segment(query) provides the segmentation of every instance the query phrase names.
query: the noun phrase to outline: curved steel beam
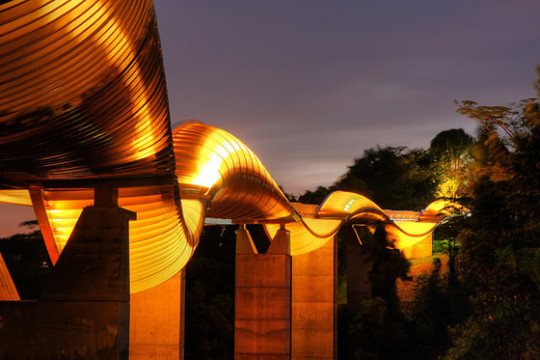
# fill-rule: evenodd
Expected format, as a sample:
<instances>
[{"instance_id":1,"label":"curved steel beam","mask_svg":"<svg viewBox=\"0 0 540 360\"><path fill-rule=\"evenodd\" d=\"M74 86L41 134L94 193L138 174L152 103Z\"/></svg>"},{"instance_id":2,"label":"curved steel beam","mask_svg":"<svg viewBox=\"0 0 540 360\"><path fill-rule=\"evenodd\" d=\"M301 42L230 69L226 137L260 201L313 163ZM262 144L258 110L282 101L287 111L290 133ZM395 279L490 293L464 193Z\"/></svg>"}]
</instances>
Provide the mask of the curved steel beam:
<instances>
[{"instance_id":1,"label":"curved steel beam","mask_svg":"<svg viewBox=\"0 0 540 360\"><path fill-rule=\"evenodd\" d=\"M47 1L43 0L25 1L14 0L0 6L0 163L0 178L30 184L44 180L65 179L84 179L88 183L97 179L168 175L174 173L169 116L161 52L152 0L131 1L93 0Z\"/></svg>"}]
</instances>

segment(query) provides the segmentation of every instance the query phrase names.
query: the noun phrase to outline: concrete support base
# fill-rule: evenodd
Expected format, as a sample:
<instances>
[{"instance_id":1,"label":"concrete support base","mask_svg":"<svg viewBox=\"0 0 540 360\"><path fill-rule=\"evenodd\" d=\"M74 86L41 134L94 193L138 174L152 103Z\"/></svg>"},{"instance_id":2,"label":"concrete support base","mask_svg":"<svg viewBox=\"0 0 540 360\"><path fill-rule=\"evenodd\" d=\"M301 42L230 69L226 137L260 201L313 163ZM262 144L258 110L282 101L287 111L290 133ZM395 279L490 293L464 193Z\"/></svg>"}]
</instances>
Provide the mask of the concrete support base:
<instances>
[{"instance_id":1,"label":"concrete support base","mask_svg":"<svg viewBox=\"0 0 540 360\"><path fill-rule=\"evenodd\" d=\"M130 339L130 344L129 348L130 360L174 360L183 359L184 347L184 316L185 278L184 269L167 281L157 286L142 292L131 294Z\"/></svg>"},{"instance_id":2,"label":"concrete support base","mask_svg":"<svg viewBox=\"0 0 540 360\"><path fill-rule=\"evenodd\" d=\"M236 278L235 305L235 336L234 343L235 359L290 359L291 355L291 274L290 233L284 229L280 229L273 240L267 253L263 254L253 253L254 248L250 235L244 227L237 231Z\"/></svg>"},{"instance_id":3,"label":"concrete support base","mask_svg":"<svg viewBox=\"0 0 540 360\"><path fill-rule=\"evenodd\" d=\"M128 359L129 303L123 302L110 302L102 303L90 301L53 301L49 302L23 301L21 302L0 302L0 312L3 324L0 328L0 358L8 360L15 359L91 359L95 360L108 359Z\"/></svg>"},{"instance_id":4,"label":"concrete support base","mask_svg":"<svg viewBox=\"0 0 540 360\"><path fill-rule=\"evenodd\" d=\"M323 247L306 254L292 257L292 359L300 360L315 359L337 359L337 245L336 238L332 238Z\"/></svg>"},{"instance_id":5,"label":"concrete support base","mask_svg":"<svg viewBox=\"0 0 540 360\"><path fill-rule=\"evenodd\" d=\"M0 303L0 313L2 320L0 328L0 359L127 359L129 343L129 248L128 221L134 218L135 214L116 206L117 192L109 189L96 189L95 205L84 209L68 242L53 271L51 279L37 302L14 302Z\"/></svg>"}]
</instances>

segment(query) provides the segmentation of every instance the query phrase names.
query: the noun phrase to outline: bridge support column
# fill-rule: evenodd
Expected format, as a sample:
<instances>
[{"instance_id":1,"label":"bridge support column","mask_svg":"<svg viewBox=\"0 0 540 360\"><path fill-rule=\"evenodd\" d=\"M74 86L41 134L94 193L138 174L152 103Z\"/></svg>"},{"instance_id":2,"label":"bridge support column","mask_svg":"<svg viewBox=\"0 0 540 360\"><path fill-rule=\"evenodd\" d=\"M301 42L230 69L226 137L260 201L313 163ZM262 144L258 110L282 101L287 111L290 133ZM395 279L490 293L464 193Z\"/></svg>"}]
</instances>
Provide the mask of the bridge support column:
<instances>
[{"instance_id":1,"label":"bridge support column","mask_svg":"<svg viewBox=\"0 0 540 360\"><path fill-rule=\"evenodd\" d=\"M129 343L129 220L135 218L135 213L117 207L117 191L109 189L96 189L95 205L84 209L54 269L50 281L44 289L38 302L6 302L0 308L3 324L0 328L0 354L6 354L13 359L39 359L67 358L102 359L127 359Z\"/></svg>"},{"instance_id":2,"label":"bridge support column","mask_svg":"<svg viewBox=\"0 0 540 360\"><path fill-rule=\"evenodd\" d=\"M257 254L255 247L248 231L243 227L237 231L236 258L235 307L235 338L234 343L235 359L291 359L291 274L290 233L283 227L277 232L266 254Z\"/></svg>"},{"instance_id":3,"label":"bridge support column","mask_svg":"<svg viewBox=\"0 0 540 360\"><path fill-rule=\"evenodd\" d=\"M315 359L337 359L337 242L335 236L322 247L309 253L292 257L292 359L298 360Z\"/></svg>"},{"instance_id":4,"label":"bridge support column","mask_svg":"<svg viewBox=\"0 0 540 360\"><path fill-rule=\"evenodd\" d=\"M185 271L181 270L175 276L163 283L150 289L131 295L130 314L130 346L129 351L131 360L144 360L148 359L165 360L174 360L183 359L184 351L184 315L185 293Z\"/></svg>"}]
</instances>

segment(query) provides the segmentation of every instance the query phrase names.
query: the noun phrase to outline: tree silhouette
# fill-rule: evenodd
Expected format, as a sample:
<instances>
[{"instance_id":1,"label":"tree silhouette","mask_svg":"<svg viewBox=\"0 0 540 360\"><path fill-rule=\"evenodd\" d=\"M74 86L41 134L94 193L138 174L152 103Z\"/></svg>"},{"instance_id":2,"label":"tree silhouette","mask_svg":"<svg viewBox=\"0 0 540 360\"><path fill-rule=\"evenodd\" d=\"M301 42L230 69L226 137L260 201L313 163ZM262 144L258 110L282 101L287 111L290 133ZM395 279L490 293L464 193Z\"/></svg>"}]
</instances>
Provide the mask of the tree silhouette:
<instances>
[{"instance_id":1,"label":"tree silhouette","mask_svg":"<svg viewBox=\"0 0 540 360\"><path fill-rule=\"evenodd\" d=\"M466 221L458 239L461 244L460 257L462 284L470 293L471 312L468 318L452 330L453 346L447 354L446 359L540 359L540 324L538 317L540 310L539 276L540 260L540 160L540 108L538 101L529 99L508 107L488 107L465 101L459 111L480 122L485 135L483 139L487 160L483 163L484 171L475 184L471 215Z\"/></svg>"}]
</instances>

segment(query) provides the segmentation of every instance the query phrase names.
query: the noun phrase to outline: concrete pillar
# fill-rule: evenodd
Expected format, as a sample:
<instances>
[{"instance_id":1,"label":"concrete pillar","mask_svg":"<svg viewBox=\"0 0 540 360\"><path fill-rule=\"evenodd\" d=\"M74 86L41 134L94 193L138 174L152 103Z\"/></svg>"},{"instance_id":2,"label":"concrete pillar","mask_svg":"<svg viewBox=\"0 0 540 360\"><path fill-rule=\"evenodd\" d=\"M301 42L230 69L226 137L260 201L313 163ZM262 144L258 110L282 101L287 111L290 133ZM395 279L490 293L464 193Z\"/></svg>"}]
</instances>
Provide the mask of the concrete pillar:
<instances>
[{"instance_id":1,"label":"concrete pillar","mask_svg":"<svg viewBox=\"0 0 540 360\"><path fill-rule=\"evenodd\" d=\"M40 296L40 300L98 301L129 302L130 297L129 268L129 220L135 219L136 213L117 207L117 190L109 189L95 189L95 205L84 208L78 221L58 261L54 267L51 278Z\"/></svg>"},{"instance_id":2,"label":"concrete pillar","mask_svg":"<svg viewBox=\"0 0 540 360\"><path fill-rule=\"evenodd\" d=\"M266 254L257 254L251 238L248 231L243 226L237 232L236 277L235 286L235 336L234 343L235 359L291 359L291 274L290 233L284 228L278 230Z\"/></svg>"},{"instance_id":3,"label":"concrete pillar","mask_svg":"<svg viewBox=\"0 0 540 360\"><path fill-rule=\"evenodd\" d=\"M317 359L337 359L337 243L336 238L332 238L322 247L309 253L292 257L292 359L298 360Z\"/></svg>"},{"instance_id":4,"label":"concrete pillar","mask_svg":"<svg viewBox=\"0 0 540 360\"><path fill-rule=\"evenodd\" d=\"M183 359L184 347L184 310L185 288L185 271L181 270L178 274L165 282L153 288L131 295L130 320L130 360L173 360Z\"/></svg>"},{"instance_id":5,"label":"concrete pillar","mask_svg":"<svg viewBox=\"0 0 540 360\"><path fill-rule=\"evenodd\" d=\"M11 359L36 359L69 358L100 359L128 359L129 339L129 220L135 218L135 213L117 207L117 191L106 189L96 189L95 205L84 209L66 246L53 270L50 282L45 287L38 302L10 302L0 308L3 324L0 328L0 354L5 354Z\"/></svg>"}]
</instances>

